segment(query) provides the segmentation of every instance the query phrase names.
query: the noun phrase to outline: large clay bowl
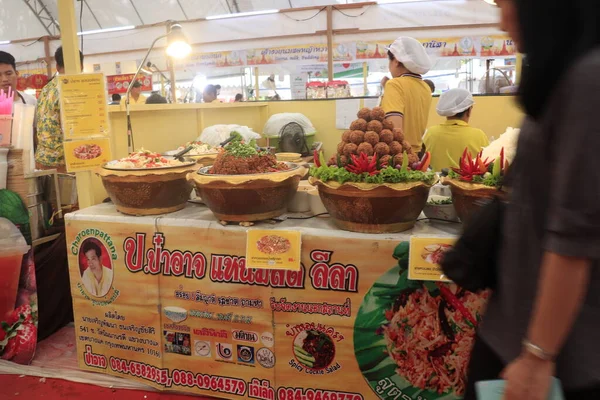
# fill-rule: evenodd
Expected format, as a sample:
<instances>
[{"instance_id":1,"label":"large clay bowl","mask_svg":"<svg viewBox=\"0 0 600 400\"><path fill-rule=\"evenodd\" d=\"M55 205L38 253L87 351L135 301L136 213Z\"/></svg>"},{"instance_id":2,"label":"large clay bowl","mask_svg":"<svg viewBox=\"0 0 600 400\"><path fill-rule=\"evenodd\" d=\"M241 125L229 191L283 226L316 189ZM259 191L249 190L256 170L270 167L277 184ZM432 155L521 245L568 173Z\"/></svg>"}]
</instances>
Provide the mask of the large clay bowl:
<instances>
[{"instance_id":1,"label":"large clay bowl","mask_svg":"<svg viewBox=\"0 0 600 400\"><path fill-rule=\"evenodd\" d=\"M230 222L249 222L265 220L277 217L285 213L289 202L296 193L301 178L306 172L306 168L292 163L287 163L290 169L285 171L259 174L239 175L217 175L209 173L210 167L201 168L197 173L188 174L188 179L194 183L198 194L213 213L218 220Z\"/></svg>"},{"instance_id":2,"label":"large clay bowl","mask_svg":"<svg viewBox=\"0 0 600 400\"><path fill-rule=\"evenodd\" d=\"M116 169L106 168L106 164L96 172L102 179L103 184L109 196L119 212L130 215L156 215L174 212L184 208L193 188L186 179L187 174L202 166L192 162L181 166L138 170Z\"/></svg>"},{"instance_id":3,"label":"large clay bowl","mask_svg":"<svg viewBox=\"0 0 600 400\"><path fill-rule=\"evenodd\" d=\"M495 188L479 184L474 184L451 179L443 179L442 184L450 186L454 207L458 216L463 224L467 224L472 216L481 206L487 200L503 195L503 192Z\"/></svg>"},{"instance_id":4,"label":"large clay bowl","mask_svg":"<svg viewBox=\"0 0 600 400\"><path fill-rule=\"evenodd\" d=\"M401 184L380 185L359 183L348 183L341 185L336 182L323 182L317 179L310 178L311 183L318 187L320 197L326 209L337 226L344 230L363 233L389 233L406 231L413 228L427 201L430 185L420 182Z\"/></svg>"}]
</instances>

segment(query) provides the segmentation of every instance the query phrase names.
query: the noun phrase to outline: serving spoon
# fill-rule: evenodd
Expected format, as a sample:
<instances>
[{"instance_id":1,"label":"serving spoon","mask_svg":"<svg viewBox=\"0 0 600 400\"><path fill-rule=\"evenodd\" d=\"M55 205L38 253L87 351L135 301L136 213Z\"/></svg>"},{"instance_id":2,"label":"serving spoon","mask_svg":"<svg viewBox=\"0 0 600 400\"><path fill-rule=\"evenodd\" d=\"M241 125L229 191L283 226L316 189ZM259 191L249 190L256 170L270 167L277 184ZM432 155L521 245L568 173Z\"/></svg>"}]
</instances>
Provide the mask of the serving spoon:
<instances>
[{"instance_id":1,"label":"serving spoon","mask_svg":"<svg viewBox=\"0 0 600 400\"><path fill-rule=\"evenodd\" d=\"M177 153L173 156L174 158L175 159L179 161L184 162L185 160L183 157L183 155L187 154L189 152L193 149L193 146L189 146Z\"/></svg>"}]
</instances>

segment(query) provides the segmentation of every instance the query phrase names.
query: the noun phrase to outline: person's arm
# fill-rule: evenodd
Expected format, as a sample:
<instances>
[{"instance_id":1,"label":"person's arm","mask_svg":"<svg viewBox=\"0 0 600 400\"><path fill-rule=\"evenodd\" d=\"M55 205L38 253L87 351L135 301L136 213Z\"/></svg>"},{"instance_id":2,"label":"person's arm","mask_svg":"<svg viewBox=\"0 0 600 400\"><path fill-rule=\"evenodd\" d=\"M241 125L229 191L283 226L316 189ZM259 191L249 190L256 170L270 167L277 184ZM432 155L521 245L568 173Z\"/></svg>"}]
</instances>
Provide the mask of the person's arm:
<instances>
[{"instance_id":1,"label":"person's arm","mask_svg":"<svg viewBox=\"0 0 600 400\"><path fill-rule=\"evenodd\" d=\"M565 257L551 252L546 252L541 267L538 292L528 332L527 340L549 355L558 355L579 314L588 288L590 272L590 260L582 258ZM525 398L535 400L543 400L547 399L550 386L550 380L555 371L555 365L553 360L545 360L524 348L520 357L509 365L502 374L502 378L508 380L504 400L519 400Z\"/></svg>"},{"instance_id":2,"label":"person's arm","mask_svg":"<svg viewBox=\"0 0 600 400\"><path fill-rule=\"evenodd\" d=\"M391 116L387 116L386 119L392 122L394 126L394 129L401 129L404 133L403 126L403 115L389 115Z\"/></svg>"},{"instance_id":3,"label":"person's arm","mask_svg":"<svg viewBox=\"0 0 600 400\"><path fill-rule=\"evenodd\" d=\"M394 126L394 129L399 129L403 130L403 120L405 108L405 104L404 93L401 85L395 80L388 81L385 87L385 93L383 97L381 106L384 110L386 114L386 119L392 122Z\"/></svg>"},{"instance_id":4,"label":"person's arm","mask_svg":"<svg viewBox=\"0 0 600 400\"><path fill-rule=\"evenodd\" d=\"M537 297L529 328L528 340L551 354L558 354L564 343L579 313L588 288L591 263L589 259L562 256L551 252L546 252L542 264Z\"/></svg>"}]
</instances>

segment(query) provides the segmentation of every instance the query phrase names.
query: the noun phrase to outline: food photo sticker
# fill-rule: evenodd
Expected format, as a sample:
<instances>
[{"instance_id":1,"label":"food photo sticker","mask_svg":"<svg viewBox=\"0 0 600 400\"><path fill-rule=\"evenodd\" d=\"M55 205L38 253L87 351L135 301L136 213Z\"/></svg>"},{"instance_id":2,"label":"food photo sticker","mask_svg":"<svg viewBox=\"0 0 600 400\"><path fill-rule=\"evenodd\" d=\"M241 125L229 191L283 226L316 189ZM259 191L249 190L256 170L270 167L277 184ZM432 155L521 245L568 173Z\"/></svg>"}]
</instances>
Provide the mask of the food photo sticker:
<instances>
[{"instance_id":1,"label":"food photo sticker","mask_svg":"<svg viewBox=\"0 0 600 400\"><path fill-rule=\"evenodd\" d=\"M69 140L64 142L65 157L65 161L68 171L72 172L81 171L92 170L103 165L112 159L110 140L109 138L91 138L80 140Z\"/></svg>"},{"instance_id":2,"label":"food photo sticker","mask_svg":"<svg viewBox=\"0 0 600 400\"><path fill-rule=\"evenodd\" d=\"M476 329L479 324L489 296L489 292L474 293L463 290L451 283L409 279L408 272L410 253L422 260L423 245L414 247L405 241L397 246L390 260L398 263L376 280L365 296L355 319L354 334L354 350L357 362L364 378L379 398L388 400L401 398L425 400L461 400L465 393L467 369Z\"/></svg>"},{"instance_id":3,"label":"food photo sticker","mask_svg":"<svg viewBox=\"0 0 600 400\"><path fill-rule=\"evenodd\" d=\"M268 269L278 269L299 271L301 267L300 263L301 253L301 233L297 231L269 230L252 229L247 232L246 264L247 268Z\"/></svg>"},{"instance_id":4,"label":"food photo sticker","mask_svg":"<svg viewBox=\"0 0 600 400\"><path fill-rule=\"evenodd\" d=\"M102 151L101 147L96 144L83 144L76 147L73 151L74 156L79 159L85 160L89 160L97 158L102 155Z\"/></svg>"},{"instance_id":5,"label":"food photo sticker","mask_svg":"<svg viewBox=\"0 0 600 400\"><path fill-rule=\"evenodd\" d=\"M81 282L89 294L94 297L102 297L106 296L112 287L113 279L113 266L109 251L101 241L95 238L87 238L82 243L78 255L78 261L81 279Z\"/></svg>"},{"instance_id":6,"label":"food photo sticker","mask_svg":"<svg viewBox=\"0 0 600 400\"><path fill-rule=\"evenodd\" d=\"M450 282L444 275L440 265L446 252L451 250L456 241L456 238L424 237L413 236L410 240L410 255L408 273L408 278L414 280L418 280L444 282Z\"/></svg>"}]
</instances>

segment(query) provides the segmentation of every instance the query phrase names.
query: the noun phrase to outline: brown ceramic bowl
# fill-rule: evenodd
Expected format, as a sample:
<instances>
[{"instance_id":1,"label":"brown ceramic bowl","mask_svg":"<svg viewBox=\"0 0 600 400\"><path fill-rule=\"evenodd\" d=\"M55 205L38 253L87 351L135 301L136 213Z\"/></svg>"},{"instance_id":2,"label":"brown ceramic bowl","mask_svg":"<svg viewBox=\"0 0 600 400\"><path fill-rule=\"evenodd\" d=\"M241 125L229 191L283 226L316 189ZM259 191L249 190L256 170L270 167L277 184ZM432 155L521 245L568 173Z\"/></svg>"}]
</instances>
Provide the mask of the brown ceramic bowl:
<instances>
[{"instance_id":1,"label":"brown ceramic bowl","mask_svg":"<svg viewBox=\"0 0 600 400\"><path fill-rule=\"evenodd\" d=\"M111 199L119 212L130 215L155 215L168 213L180 210L184 208L192 190L192 186L186 181L186 175L202 166L190 161L180 166L148 169L115 169L106 164L102 166L97 173L102 179L103 184Z\"/></svg>"},{"instance_id":2,"label":"brown ceramic bowl","mask_svg":"<svg viewBox=\"0 0 600 400\"><path fill-rule=\"evenodd\" d=\"M324 205L337 226L344 230L363 233L384 233L401 232L411 229L415 224L427 201L430 186L422 182L399 184L380 185L360 183L348 183L341 185L336 182L323 182L314 178L310 178L310 182L319 188L319 194Z\"/></svg>"},{"instance_id":3,"label":"brown ceramic bowl","mask_svg":"<svg viewBox=\"0 0 600 400\"><path fill-rule=\"evenodd\" d=\"M445 185L450 186L454 207L458 216L463 224L467 224L472 215L481 207L482 201L488 200L503 195L503 192L495 188L479 184L474 184L446 178L441 182Z\"/></svg>"},{"instance_id":4,"label":"brown ceramic bowl","mask_svg":"<svg viewBox=\"0 0 600 400\"><path fill-rule=\"evenodd\" d=\"M208 173L210 167L201 168L198 172L188 174L188 180L194 183L198 194L213 213L218 220L230 222L248 222L259 221L278 217L286 212L288 203L296 193L301 178L306 172L306 168L292 163L287 163L290 169L285 171L259 174L239 175L217 175Z\"/></svg>"}]
</instances>

